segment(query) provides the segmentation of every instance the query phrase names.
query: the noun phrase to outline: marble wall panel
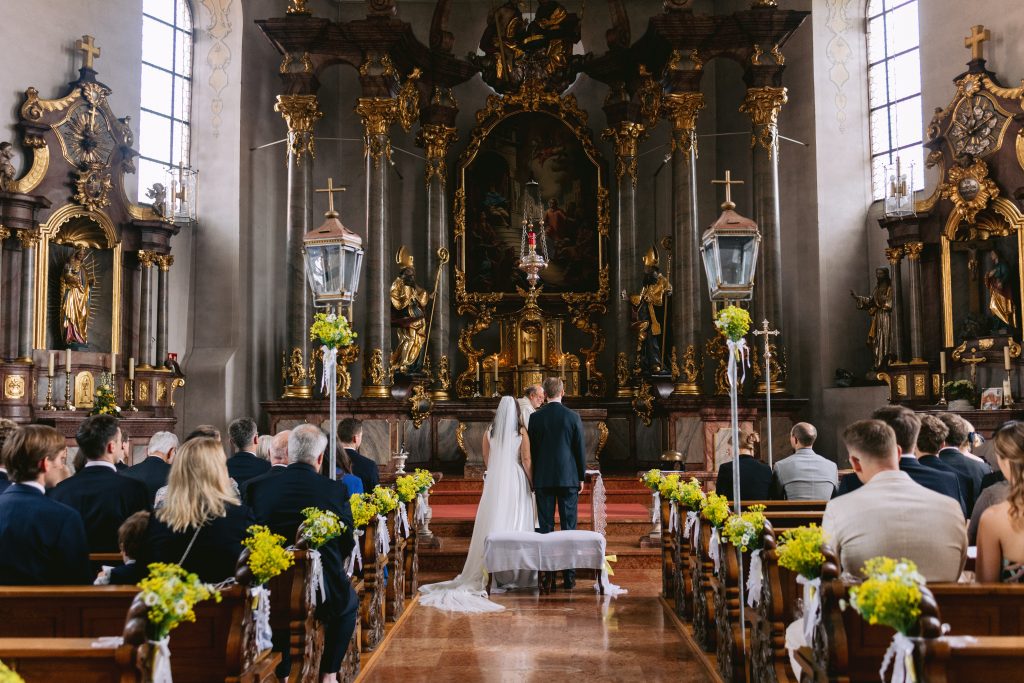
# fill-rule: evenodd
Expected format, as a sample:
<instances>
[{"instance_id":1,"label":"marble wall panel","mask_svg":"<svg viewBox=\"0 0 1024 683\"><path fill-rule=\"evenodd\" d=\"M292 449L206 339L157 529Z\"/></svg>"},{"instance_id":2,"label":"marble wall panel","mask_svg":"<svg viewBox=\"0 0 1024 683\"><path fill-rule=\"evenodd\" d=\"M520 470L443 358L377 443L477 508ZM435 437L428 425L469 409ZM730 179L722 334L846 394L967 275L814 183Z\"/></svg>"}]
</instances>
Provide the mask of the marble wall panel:
<instances>
[{"instance_id":1,"label":"marble wall panel","mask_svg":"<svg viewBox=\"0 0 1024 683\"><path fill-rule=\"evenodd\" d=\"M636 421L636 454L637 460L641 462L654 461L658 461L663 450L662 445L661 433L662 429L662 419L655 419L650 426L646 426L640 421Z\"/></svg>"},{"instance_id":2,"label":"marble wall panel","mask_svg":"<svg viewBox=\"0 0 1024 683\"><path fill-rule=\"evenodd\" d=\"M602 463L620 462L630 459L630 421L626 418L610 418L606 421L609 431L609 438L601 457Z\"/></svg>"},{"instance_id":3,"label":"marble wall panel","mask_svg":"<svg viewBox=\"0 0 1024 683\"><path fill-rule=\"evenodd\" d=\"M411 465L426 463L430 458L433 438L431 421L425 421L418 430L411 420L404 420L402 426L402 439L409 456L406 462L406 469L409 470Z\"/></svg>"},{"instance_id":4,"label":"marble wall panel","mask_svg":"<svg viewBox=\"0 0 1024 683\"><path fill-rule=\"evenodd\" d=\"M367 419L362 421L363 437L360 453L374 460L379 464L389 463L391 458L390 437L392 424L390 420L380 419Z\"/></svg>"},{"instance_id":5,"label":"marble wall panel","mask_svg":"<svg viewBox=\"0 0 1024 683\"><path fill-rule=\"evenodd\" d=\"M441 419L436 421L437 439L437 446L436 457L443 462L456 461L462 458L456 439L456 431L458 427L458 420L450 419Z\"/></svg>"},{"instance_id":6,"label":"marble wall panel","mask_svg":"<svg viewBox=\"0 0 1024 683\"><path fill-rule=\"evenodd\" d=\"M698 465L703 467L705 460L705 453L702 422L699 416L686 416L674 418L674 432L675 444L674 449L683 454L685 463L689 465Z\"/></svg>"}]
</instances>

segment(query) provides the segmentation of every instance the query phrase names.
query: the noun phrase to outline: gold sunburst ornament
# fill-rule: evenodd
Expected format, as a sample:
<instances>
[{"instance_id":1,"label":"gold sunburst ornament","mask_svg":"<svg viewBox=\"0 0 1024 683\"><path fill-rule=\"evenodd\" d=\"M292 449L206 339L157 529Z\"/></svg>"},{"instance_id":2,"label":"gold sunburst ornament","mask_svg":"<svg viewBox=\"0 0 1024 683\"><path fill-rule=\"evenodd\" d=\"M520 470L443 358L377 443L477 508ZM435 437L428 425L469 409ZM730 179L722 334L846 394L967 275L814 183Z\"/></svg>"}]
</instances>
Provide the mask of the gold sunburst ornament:
<instances>
[{"instance_id":1,"label":"gold sunburst ornament","mask_svg":"<svg viewBox=\"0 0 1024 683\"><path fill-rule=\"evenodd\" d=\"M941 185L941 197L953 201L955 214L964 222L974 223L978 213L988 207L989 203L999 195L1000 191L995 182L990 178L987 164L978 158L970 165L955 165L947 171L946 182Z\"/></svg>"}]
</instances>

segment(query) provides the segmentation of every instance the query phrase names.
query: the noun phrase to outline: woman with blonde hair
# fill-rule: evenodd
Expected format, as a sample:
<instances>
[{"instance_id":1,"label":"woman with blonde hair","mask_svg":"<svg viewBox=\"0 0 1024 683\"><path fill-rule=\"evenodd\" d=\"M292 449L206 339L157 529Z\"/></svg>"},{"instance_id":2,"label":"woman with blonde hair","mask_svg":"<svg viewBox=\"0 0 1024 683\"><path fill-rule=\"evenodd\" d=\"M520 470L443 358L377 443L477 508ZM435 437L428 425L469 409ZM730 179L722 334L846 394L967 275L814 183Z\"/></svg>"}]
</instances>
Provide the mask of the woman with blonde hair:
<instances>
[{"instance_id":1,"label":"woman with blonde hair","mask_svg":"<svg viewBox=\"0 0 1024 683\"><path fill-rule=\"evenodd\" d=\"M170 470L163 504L154 514L150 522L144 547L139 561L143 563L162 562L178 563L207 582L219 582L234 575L237 561L242 549L241 543L255 519L250 508L241 504L228 475L222 446L218 438L198 437L184 443L177 451Z\"/></svg>"},{"instance_id":2,"label":"woman with blonde hair","mask_svg":"<svg viewBox=\"0 0 1024 683\"><path fill-rule=\"evenodd\" d=\"M1010 421L1001 426L992 439L997 456L999 468L1010 485L1006 500L990 506L983 513L980 520L977 539L976 579L981 583L1024 583L1024 422Z\"/></svg>"}]
</instances>

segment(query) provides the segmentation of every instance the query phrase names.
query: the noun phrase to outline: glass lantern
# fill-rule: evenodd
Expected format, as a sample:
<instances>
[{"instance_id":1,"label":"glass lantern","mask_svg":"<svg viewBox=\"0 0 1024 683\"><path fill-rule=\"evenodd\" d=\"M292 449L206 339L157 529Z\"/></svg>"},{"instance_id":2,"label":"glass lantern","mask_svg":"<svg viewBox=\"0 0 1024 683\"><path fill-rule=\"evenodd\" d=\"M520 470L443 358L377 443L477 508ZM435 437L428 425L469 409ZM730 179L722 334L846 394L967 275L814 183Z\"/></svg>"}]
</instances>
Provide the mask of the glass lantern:
<instances>
[{"instance_id":1,"label":"glass lantern","mask_svg":"<svg viewBox=\"0 0 1024 683\"><path fill-rule=\"evenodd\" d=\"M752 298L759 246L761 238L757 226L753 221L738 214L730 208L725 208L719 218L704 233L702 239L702 255L708 283L711 301L746 301Z\"/></svg>"},{"instance_id":2,"label":"glass lantern","mask_svg":"<svg viewBox=\"0 0 1024 683\"><path fill-rule=\"evenodd\" d=\"M329 211L323 224L318 228L306 234L303 239L303 252L307 279L313 294L314 306L321 307L339 305L350 309L358 290L363 255L362 238L357 234L347 229L340 221L336 212Z\"/></svg>"},{"instance_id":3,"label":"glass lantern","mask_svg":"<svg viewBox=\"0 0 1024 683\"><path fill-rule=\"evenodd\" d=\"M188 166L180 164L176 166L170 166L165 169L166 180L165 185L169 190L167 200L167 219L175 223L187 225L196 223L196 207L198 171Z\"/></svg>"},{"instance_id":4,"label":"glass lantern","mask_svg":"<svg viewBox=\"0 0 1024 683\"><path fill-rule=\"evenodd\" d=\"M911 162L907 164L902 163L901 159L897 156L894 164L885 165L886 191L884 206L884 216L895 218L913 216L915 212L913 196L913 191L915 180L915 164Z\"/></svg>"}]
</instances>

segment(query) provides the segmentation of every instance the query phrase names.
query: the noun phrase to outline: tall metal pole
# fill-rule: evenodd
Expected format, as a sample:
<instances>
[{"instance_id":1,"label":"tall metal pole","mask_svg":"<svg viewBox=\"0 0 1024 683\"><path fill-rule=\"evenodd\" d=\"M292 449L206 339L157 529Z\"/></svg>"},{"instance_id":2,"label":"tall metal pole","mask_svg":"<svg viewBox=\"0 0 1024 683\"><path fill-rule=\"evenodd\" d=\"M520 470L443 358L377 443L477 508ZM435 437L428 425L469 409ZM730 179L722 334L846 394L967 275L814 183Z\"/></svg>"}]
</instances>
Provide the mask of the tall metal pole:
<instances>
[{"instance_id":1,"label":"tall metal pole","mask_svg":"<svg viewBox=\"0 0 1024 683\"><path fill-rule=\"evenodd\" d=\"M736 358L728 364L729 371L730 393L733 467L732 467L734 510L736 516L740 516L742 512L739 443L738 413L738 402L739 364L743 362L742 358ZM738 555L738 591L740 610L741 637L744 651L746 650L745 623L744 571L742 554L739 548L734 548ZM727 345L729 354L740 354L738 348L734 345Z\"/></svg>"},{"instance_id":2,"label":"tall metal pole","mask_svg":"<svg viewBox=\"0 0 1024 683\"><path fill-rule=\"evenodd\" d=\"M330 477L333 481L337 479L337 372L336 368L337 358L337 349L331 349L327 352L335 354L335 363L332 368L332 373L334 376L327 378L329 386L330 420L329 440L330 456Z\"/></svg>"}]
</instances>

